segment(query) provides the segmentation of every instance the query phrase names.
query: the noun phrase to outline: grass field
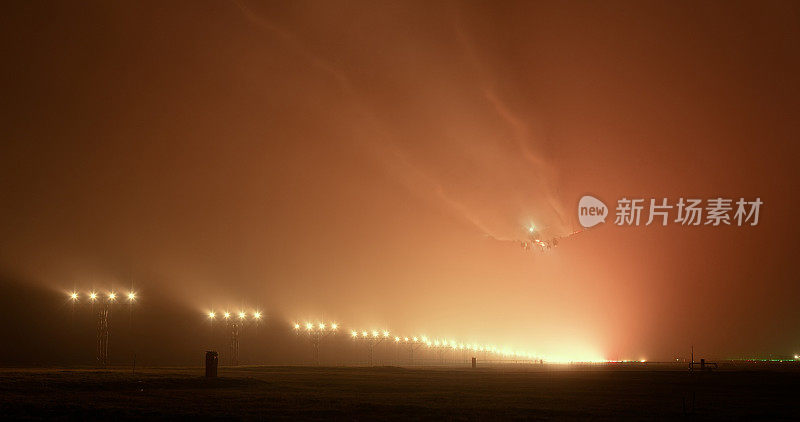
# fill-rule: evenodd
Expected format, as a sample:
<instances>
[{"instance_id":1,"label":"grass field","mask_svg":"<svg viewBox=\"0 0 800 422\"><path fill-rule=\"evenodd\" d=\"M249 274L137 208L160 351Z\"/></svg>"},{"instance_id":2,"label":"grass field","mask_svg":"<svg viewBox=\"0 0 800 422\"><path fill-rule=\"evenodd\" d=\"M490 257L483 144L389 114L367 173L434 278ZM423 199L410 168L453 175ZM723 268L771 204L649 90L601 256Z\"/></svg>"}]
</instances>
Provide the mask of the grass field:
<instances>
[{"instance_id":1,"label":"grass field","mask_svg":"<svg viewBox=\"0 0 800 422\"><path fill-rule=\"evenodd\" d=\"M457 368L417 369L388 367L372 368L249 367L221 368L219 379L204 379L201 368L169 368L130 370L0 369L0 414L7 418L122 419L134 418L306 419L681 419L800 419L800 372L793 369L739 368L691 374L677 368L639 365L635 367L592 367L548 366L495 368L474 370Z\"/></svg>"}]
</instances>

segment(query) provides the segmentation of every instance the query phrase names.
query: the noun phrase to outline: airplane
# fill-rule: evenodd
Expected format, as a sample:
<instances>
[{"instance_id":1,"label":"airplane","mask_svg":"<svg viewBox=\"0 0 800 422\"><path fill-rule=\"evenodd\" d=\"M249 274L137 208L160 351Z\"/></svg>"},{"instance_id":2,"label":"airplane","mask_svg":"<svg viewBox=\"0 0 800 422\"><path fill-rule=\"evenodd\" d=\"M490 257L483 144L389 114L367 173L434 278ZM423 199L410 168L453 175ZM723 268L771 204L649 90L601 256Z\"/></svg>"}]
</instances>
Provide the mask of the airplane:
<instances>
[{"instance_id":1,"label":"airplane","mask_svg":"<svg viewBox=\"0 0 800 422\"><path fill-rule=\"evenodd\" d=\"M584 230L580 230L573 232L566 236L555 236L548 238L544 235L543 230L541 231L533 225L528 228L527 239L520 241L521 247L526 251L530 250L535 251L548 251L557 247L563 238L572 236L582 232Z\"/></svg>"}]
</instances>

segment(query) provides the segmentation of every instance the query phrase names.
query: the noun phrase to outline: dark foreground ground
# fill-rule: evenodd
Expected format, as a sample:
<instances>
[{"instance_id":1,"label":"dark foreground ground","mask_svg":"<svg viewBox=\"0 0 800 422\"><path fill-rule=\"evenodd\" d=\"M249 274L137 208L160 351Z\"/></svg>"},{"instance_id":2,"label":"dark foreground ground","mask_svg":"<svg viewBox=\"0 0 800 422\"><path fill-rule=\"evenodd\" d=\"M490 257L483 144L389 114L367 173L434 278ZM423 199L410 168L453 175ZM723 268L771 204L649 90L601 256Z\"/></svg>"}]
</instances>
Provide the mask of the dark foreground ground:
<instances>
[{"instance_id":1,"label":"dark foreground ground","mask_svg":"<svg viewBox=\"0 0 800 422\"><path fill-rule=\"evenodd\" d=\"M0 416L7 418L118 419L138 418L187 419L191 418L260 419L628 419L800 419L800 373L794 368L738 368L707 373L690 374L683 370L642 365L638 367L550 367L467 369L252 367L222 368L219 379L203 379L199 368L138 369L134 375L130 369L106 370L0 369Z\"/></svg>"}]
</instances>

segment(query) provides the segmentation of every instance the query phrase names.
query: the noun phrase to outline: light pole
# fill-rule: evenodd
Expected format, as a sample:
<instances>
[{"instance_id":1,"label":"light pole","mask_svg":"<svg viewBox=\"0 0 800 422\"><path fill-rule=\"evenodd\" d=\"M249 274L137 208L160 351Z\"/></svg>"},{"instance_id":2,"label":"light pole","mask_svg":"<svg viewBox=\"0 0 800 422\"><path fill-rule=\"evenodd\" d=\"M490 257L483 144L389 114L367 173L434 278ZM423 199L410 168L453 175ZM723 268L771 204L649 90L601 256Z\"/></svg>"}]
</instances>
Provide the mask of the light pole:
<instances>
[{"instance_id":1,"label":"light pole","mask_svg":"<svg viewBox=\"0 0 800 422\"><path fill-rule=\"evenodd\" d=\"M401 338L397 336L394 337L395 351L395 364L396 366L400 366L400 365L399 344L401 340Z\"/></svg>"},{"instance_id":2,"label":"light pole","mask_svg":"<svg viewBox=\"0 0 800 422\"><path fill-rule=\"evenodd\" d=\"M369 366L373 366L374 362L374 350L375 346L388 339L390 334L388 330L384 330L380 332L376 330L371 331L371 333L365 330L359 335L358 331L351 331L351 337L356 341L360 341L367 344L368 348Z\"/></svg>"},{"instance_id":3,"label":"light pole","mask_svg":"<svg viewBox=\"0 0 800 422\"><path fill-rule=\"evenodd\" d=\"M419 337L403 337L402 339L396 340L396 342L403 345L408 349L409 355L409 365L413 367L414 361L414 351L420 347L425 343L421 341Z\"/></svg>"},{"instance_id":4,"label":"light pole","mask_svg":"<svg viewBox=\"0 0 800 422\"><path fill-rule=\"evenodd\" d=\"M316 366L319 366L320 362L319 355L319 349L321 340L331 335L335 335L337 333L339 326L337 323L333 322L327 324L324 322L319 322L315 324L307 321L303 327L298 323L293 324L296 335L305 335L312 345L313 351L313 359Z\"/></svg>"},{"instance_id":5,"label":"light pole","mask_svg":"<svg viewBox=\"0 0 800 422\"><path fill-rule=\"evenodd\" d=\"M93 311L98 304L97 312L96 339L96 360L99 367L104 368L109 364L109 347L111 327L111 314L112 306L118 302L118 294L112 291L103 296L94 291L90 291L87 295ZM71 292L68 296L74 305L80 300L78 292ZM133 291L126 295L131 306L137 297Z\"/></svg>"},{"instance_id":6,"label":"light pole","mask_svg":"<svg viewBox=\"0 0 800 422\"><path fill-rule=\"evenodd\" d=\"M257 324L262 320L262 315L260 311L254 311L250 319L245 311L240 311L235 317L228 311L223 313L223 319L229 334L229 362L231 366L239 366L239 358L240 342L239 338L241 329L243 329L246 324L251 323ZM216 317L216 313L212 311L208 313L208 318L211 320L212 324Z\"/></svg>"}]
</instances>

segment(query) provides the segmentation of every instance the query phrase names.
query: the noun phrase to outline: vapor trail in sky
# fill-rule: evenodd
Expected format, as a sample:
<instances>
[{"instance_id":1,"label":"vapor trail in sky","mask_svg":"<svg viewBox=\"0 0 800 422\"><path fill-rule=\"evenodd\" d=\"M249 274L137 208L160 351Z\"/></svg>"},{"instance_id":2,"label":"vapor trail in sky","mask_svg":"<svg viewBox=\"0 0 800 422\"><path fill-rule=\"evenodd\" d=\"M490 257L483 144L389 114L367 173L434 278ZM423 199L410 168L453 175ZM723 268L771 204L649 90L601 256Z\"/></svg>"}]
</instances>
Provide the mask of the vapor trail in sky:
<instances>
[{"instance_id":1,"label":"vapor trail in sky","mask_svg":"<svg viewBox=\"0 0 800 422\"><path fill-rule=\"evenodd\" d=\"M249 21L273 34L294 51L307 63L332 77L343 92L354 101L360 115L364 117L373 135L363 137L370 141L362 142L362 148L378 156L388 171L393 173L395 180L401 183L405 188L422 196L437 199L465 222L470 224L484 235L497 240L516 241L515 233L499 233L481 220L467 205L448 194L444 184L429 172L424 171L419 165L414 164L393 139L392 133L363 99L344 71L326 59L307 48L297 36L253 11L240 0L231 0ZM536 168L542 167L546 164L525 145L524 125L508 111L491 91L487 91L486 95L501 116L508 121L519 134L514 137L521 149L524 157ZM552 199L548 195L547 202L562 221L564 221ZM536 174L533 178L542 183L542 178ZM382 142L377 139L387 140Z\"/></svg>"}]
</instances>

